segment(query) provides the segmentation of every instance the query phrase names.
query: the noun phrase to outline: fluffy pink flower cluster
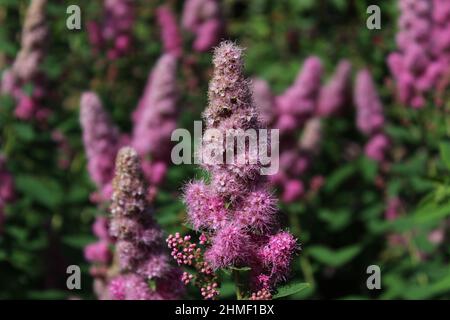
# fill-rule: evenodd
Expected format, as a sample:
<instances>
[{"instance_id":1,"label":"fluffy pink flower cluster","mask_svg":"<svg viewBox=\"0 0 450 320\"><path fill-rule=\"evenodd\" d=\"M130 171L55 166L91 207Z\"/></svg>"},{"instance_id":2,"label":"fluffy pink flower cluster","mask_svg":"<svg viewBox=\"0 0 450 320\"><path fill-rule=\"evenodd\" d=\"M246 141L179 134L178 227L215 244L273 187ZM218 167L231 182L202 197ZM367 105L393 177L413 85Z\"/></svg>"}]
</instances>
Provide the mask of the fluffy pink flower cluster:
<instances>
[{"instance_id":1,"label":"fluffy pink flower cluster","mask_svg":"<svg viewBox=\"0 0 450 320\"><path fill-rule=\"evenodd\" d=\"M354 92L354 102L356 107L357 115L356 123L359 130L364 134L370 138L365 147L365 154L370 158L378 162L384 161L386 153L390 145L388 137L382 132L384 124L383 106L377 91L370 72L365 69L358 72Z\"/></svg>"},{"instance_id":2,"label":"fluffy pink flower cluster","mask_svg":"<svg viewBox=\"0 0 450 320\"><path fill-rule=\"evenodd\" d=\"M87 27L91 44L96 52L107 49L107 56L110 60L114 60L126 54L131 50L132 42L132 31L135 18L135 2L132 0L104 0L104 14L101 22L96 22L94 21L88 22Z\"/></svg>"},{"instance_id":3,"label":"fluffy pink flower cluster","mask_svg":"<svg viewBox=\"0 0 450 320\"><path fill-rule=\"evenodd\" d=\"M44 58L46 41L48 37L48 30L46 13L47 1L45 0L32 1L27 11L22 32L21 44L21 48L11 68L3 73L0 93L11 95L16 102L15 115L18 119L27 120L35 119L39 121L45 121L48 117L50 113L49 109L44 106L43 100L47 91L45 84L46 80L44 75L40 69L40 64ZM32 93L28 92L24 89L26 85L31 85Z\"/></svg>"},{"instance_id":4,"label":"fluffy pink flower cluster","mask_svg":"<svg viewBox=\"0 0 450 320\"><path fill-rule=\"evenodd\" d=\"M224 21L222 17L221 9L219 0L187 0L183 9L182 22L182 27L187 30L195 34L195 39L193 45L194 50L201 52L209 50L219 42L224 33Z\"/></svg>"},{"instance_id":5,"label":"fluffy pink flower cluster","mask_svg":"<svg viewBox=\"0 0 450 320\"><path fill-rule=\"evenodd\" d=\"M182 50L182 38L180 33L175 15L169 7L165 5L161 5L156 11L156 16L158 24L160 29L161 37L164 48L164 53L170 53L177 57L181 56Z\"/></svg>"},{"instance_id":6,"label":"fluffy pink flower cluster","mask_svg":"<svg viewBox=\"0 0 450 320\"><path fill-rule=\"evenodd\" d=\"M397 38L398 51L390 54L388 58L388 65L396 82L398 98L403 103L416 108L422 108L426 103L426 94L441 85L442 81L446 81L444 78L449 76L450 70L450 3L445 0L399 0L401 15L398 21L399 31Z\"/></svg>"},{"instance_id":7,"label":"fluffy pink flower cluster","mask_svg":"<svg viewBox=\"0 0 450 320\"><path fill-rule=\"evenodd\" d=\"M277 201L269 190L265 177L259 174L260 164L218 163L209 162L204 165L211 175L211 184L196 180L186 186L184 198L188 211L188 219L195 229L207 232L212 241L205 253L205 259L214 269L231 267L248 266L252 268L253 285L257 288L271 288L287 276L291 260L297 248L296 239L287 232L279 230L277 219ZM227 129L255 129L263 127L258 118L258 112L254 105L249 81L243 76L242 50L231 42L222 42L214 54L214 74L209 86L209 104L203 115L207 128L219 130L225 137ZM243 157L248 160L252 156L247 148L237 148L236 157Z\"/></svg>"},{"instance_id":8,"label":"fluffy pink flower cluster","mask_svg":"<svg viewBox=\"0 0 450 320\"><path fill-rule=\"evenodd\" d=\"M349 99L351 69L351 65L348 61L344 60L339 63L334 74L326 85L322 86L321 80L323 71L320 60L316 57L310 57L305 61L304 65L295 82L279 96L275 97L271 91L269 86L265 81L257 79L253 84L253 93L261 114L262 121L266 124L280 129L281 135L279 173L270 177L271 184L281 187L283 201L292 202L304 195L306 191L303 182L298 178L306 173L314 156L318 153L321 139L321 118L339 114ZM298 133L299 129L303 129L302 135L298 141Z\"/></svg>"},{"instance_id":9,"label":"fluffy pink flower cluster","mask_svg":"<svg viewBox=\"0 0 450 320\"><path fill-rule=\"evenodd\" d=\"M162 230L158 226L153 218L153 213L146 197L147 193L145 180L140 166L139 157L136 151L129 147L123 147L117 155L115 175L113 183L113 190L111 210L112 218L110 226L110 234L117 238L116 249L120 269L123 274L112 280L109 286L111 299L175 299L180 297L183 291L183 287L180 270L170 266L168 253L165 248ZM154 290L148 284L149 280L153 282Z\"/></svg>"},{"instance_id":10,"label":"fluffy pink flower cluster","mask_svg":"<svg viewBox=\"0 0 450 320\"><path fill-rule=\"evenodd\" d=\"M11 202L15 199L14 182L13 177L7 169L6 166L6 160L4 156L0 155L0 233L2 232L4 223L5 217L4 209L7 203Z\"/></svg>"}]
</instances>

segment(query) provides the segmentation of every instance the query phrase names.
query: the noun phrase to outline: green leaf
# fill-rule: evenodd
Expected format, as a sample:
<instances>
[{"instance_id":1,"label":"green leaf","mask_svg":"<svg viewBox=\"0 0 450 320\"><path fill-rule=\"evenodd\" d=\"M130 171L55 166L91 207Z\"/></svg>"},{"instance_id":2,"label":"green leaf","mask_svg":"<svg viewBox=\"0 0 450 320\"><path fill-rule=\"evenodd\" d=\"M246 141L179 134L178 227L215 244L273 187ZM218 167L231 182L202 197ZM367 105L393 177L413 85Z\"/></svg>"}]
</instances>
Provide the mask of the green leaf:
<instances>
[{"instance_id":1,"label":"green leaf","mask_svg":"<svg viewBox=\"0 0 450 320\"><path fill-rule=\"evenodd\" d=\"M313 246L308 248L308 252L313 258L322 263L334 267L339 267L349 262L361 251L361 247L358 245L353 245L344 248L338 249L330 249L324 246Z\"/></svg>"},{"instance_id":2,"label":"green leaf","mask_svg":"<svg viewBox=\"0 0 450 320\"><path fill-rule=\"evenodd\" d=\"M273 296L273 299L277 299L291 295L295 294L306 289L310 287L309 283L296 282L294 283L285 285L285 286L280 287L277 289L277 293Z\"/></svg>"},{"instance_id":3,"label":"green leaf","mask_svg":"<svg viewBox=\"0 0 450 320\"><path fill-rule=\"evenodd\" d=\"M450 143L448 142L441 142L439 146L440 152L441 157L444 163L449 170L450 168Z\"/></svg>"},{"instance_id":4,"label":"green leaf","mask_svg":"<svg viewBox=\"0 0 450 320\"><path fill-rule=\"evenodd\" d=\"M31 125L23 123L18 123L14 125L14 130L18 137L27 142L33 140L35 133Z\"/></svg>"},{"instance_id":5,"label":"green leaf","mask_svg":"<svg viewBox=\"0 0 450 320\"><path fill-rule=\"evenodd\" d=\"M60 186L53 180L48 179L35 176L27 175L20 175L16 177L16 185L17 189L25 195L29 197L39 203L49 208L53 208L61 203L63 194Z\"/></svg>"},{"instance_id":6,"label":"green leaf","mask_svg":"<svg viewBox=\"0 0 450 320\"><path fill-rule=\"evenodd\" d=\"M45 291L32 291L27 294L27 295L29 299L38 300L61 300L66 298L67 296L67 292L59 290L47 290Z\"/></svg>"},{"instance_id":7,"label":"green leaf","mask_svg":"<svg viewBox=\"0 0 450 320\"><path fill-rule=\"evenodd\" d=\"M325 190L328 192L332 192L336 190L344 181L354 174L354 173L356 169L353 165L346 165L335 171L328 177L326 181Z\"/></svg>"},{"instance_id":8,"label":"green leaf","mask_svg":"<svg viewBox=\"0 0 450 320\"><path fill-rule=\"evenodd\" d=\"M87 245L91 243L95 242L95 237L91 236L82 236L78 235L80 236L65 236L62 238L62 242L67 245L74 248L78 249L82 249L83 248Z\"/></svg>"}]
</instances>

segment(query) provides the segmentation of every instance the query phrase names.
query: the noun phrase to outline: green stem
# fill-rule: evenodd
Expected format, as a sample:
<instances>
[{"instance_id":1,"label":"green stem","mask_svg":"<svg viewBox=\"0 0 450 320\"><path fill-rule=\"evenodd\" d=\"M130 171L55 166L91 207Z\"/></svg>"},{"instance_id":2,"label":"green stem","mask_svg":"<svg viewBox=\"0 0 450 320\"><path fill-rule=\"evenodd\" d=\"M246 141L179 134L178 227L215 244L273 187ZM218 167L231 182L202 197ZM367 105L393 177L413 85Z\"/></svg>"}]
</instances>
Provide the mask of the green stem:
<instances>
[{"instance_id":1,"label":"green stem","mask_svg":"<svg viewBox=\"0 0 450 320\"><path fill-rule=\"evenodd\" d=\"M232 271L235 284L236 292L236 296L237 300L241 300L243 299L243 295L242 295L240 279L239 271L238 270L234 270Z\"/></svg>"}]
</instances>

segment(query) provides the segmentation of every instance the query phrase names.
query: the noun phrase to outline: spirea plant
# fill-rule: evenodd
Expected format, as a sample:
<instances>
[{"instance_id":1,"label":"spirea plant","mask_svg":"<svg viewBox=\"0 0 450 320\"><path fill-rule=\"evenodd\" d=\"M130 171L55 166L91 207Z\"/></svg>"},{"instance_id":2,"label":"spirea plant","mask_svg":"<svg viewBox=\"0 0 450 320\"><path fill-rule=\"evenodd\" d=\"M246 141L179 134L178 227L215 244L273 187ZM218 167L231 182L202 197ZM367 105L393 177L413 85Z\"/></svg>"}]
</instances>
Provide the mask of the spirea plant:
<instances>
[{"instance_id":1,"label":"spirea plant","mask_svg":"<svg viewBox=\"0 0 450 320\"><path fill-rule=\"evenodd\" d=\"M242 156L247 160L245 164L231 163L223 161L203 163L210 176L210 181L199 180L188 183L185 188L184 199L187 209L188 221L196 231L203 232L201 242L208 241L201 261L205 269L213 271L230 269L236 277L237 298L250 297L251 293L259 297L267 298L275 290L277 285L288 278L292 259L299 248L298 242L291 234L280 227L278 218L277 201L269 187L266 177L259 173L260 163L252 164L248 161L250 151L246 148L236 150L236 157ZM234 43L226 41L221 43L215 50L213 59L214 71L208 93L209 103L203 114L207 128L215 128L225 135L228 129L260 129L262 125L258 117L258 110L254 104L249 80L245 79L242 49ZM197 259L198 252L196 246L185 242L191 240L177 235L168 238L169 247L173 249L172 254L180 265L192 265L191 259ZM250 270L248 282L243 284L239 278L242 268ZM192 254L179 257L180 252L183 256L184 248L192 248ZM216 293L207 293L204 298L213 298ZM214 281L209 287L217 288ZM224 152L214 157L226 156ZM177 242L183 245L183 249L178 247Z\"/></svg>"}]
</instances>

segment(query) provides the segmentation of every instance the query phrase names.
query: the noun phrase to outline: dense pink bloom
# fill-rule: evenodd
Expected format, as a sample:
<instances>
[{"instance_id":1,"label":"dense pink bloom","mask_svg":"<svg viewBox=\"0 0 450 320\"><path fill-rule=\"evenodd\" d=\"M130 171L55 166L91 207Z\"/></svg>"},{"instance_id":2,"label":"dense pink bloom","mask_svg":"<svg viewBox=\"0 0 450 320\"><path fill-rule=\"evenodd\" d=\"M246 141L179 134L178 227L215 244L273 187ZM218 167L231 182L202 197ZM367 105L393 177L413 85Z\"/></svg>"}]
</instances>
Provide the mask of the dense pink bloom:
<instances>
[{"instance_id":1,"label":"dense pink bloom","mask_svg":"<svg viewBox=\"0 0 450 320\"><path fill-rule=\"evenodd\" d=\"M255 190L248 193L242 204L242 210L236 215L235 219L242 225L252 230L260 232L266 232L272 229L276 223L277 203L277 199L269 192L265 190Z\"/></svg>"},{"instance_id":2,"label":"dense pink bloom","mask_svg":"<svg viewBox=\"0 0 450 320\"><path fill-rule=\"evenodd\" d=\"M260 252L262 263L270 269L270 275L272 276L275 283L283 279L289 270L290 265L292 256L297 249L297 244L296 240L290 233L285 231L280 232L271 236L267 244L260 248Z\"/></svg>"},{"instance_id":3,"label":"dense pink bloom","mask_svg":"<svg viewBox=\"0 0 450 320\"><path fill-rule=\"evenodd\" d=\"M369 71L365 69L358 72L355 83L354 94L354 101L357 112L357 128L363 133L367 135L371 135L382 128L384 124L383 106L374 83L371 75Z\"/></svg>"},{"instance_id":4,"label":"dense pink bloom","mask_svg":"<svg viewBox=\"0 0 450 320\"><path fill-rule=\"evenodd\" d=\"M87 245L84 250L85 257L87 261L92 262L96 262L105 264L109 263L112 257L111 252L109 249L109 243L106 241L101 240L97 242Z\"/></svg>"},{"instance_id":5,"label":"dense pink bloom","mask_svg":"<svg viewBox=\"0 0 450 320\"><path fill-rule=\"evenodd\" d=\"M209 262L214 269L222 268L230 266L238 266L247 262L250 256L251 243L249 235L247 234L239 224L230 223L217 231L212 241L211 247L205 252L205 259Z\"/></svg>"},{"instance_id":6,"label":"dense pink bloom","mask_svg":"<svg viewBox=\"0 0 450 320\"><path fill-rule=\"evenodd\" d=\"M315 117L308 120L305 125L300 142L300 149L310 154L317 154L320 147L321 140L322 136L322 127L320 118Z\"/></svg>"},{"instance_id":7,"label":"dense pink bloom","mask_svg":"<svg viewBox=\"0 0 450 320\"><path fill-rule=\"evenodd\" d=\"M97 187L101 190L112 181L114 170L114 160L120 145L120 141L119 130L112 122L109 116L103 108L102 104L98 96L92 92L86 92L82 94L80 105L80 120L83 131L83 140L87 156L88 166L88 170L92 180L96 183Z\"/></svg>"},{"instance_id":8,"label":"dense pink bloom","mask_svg":"<svg viewBox=\"0 0 450 320\"><path fill-rule=\"evenodd\" d=\"M209 50L219 42L224 33L224 23L221 12L220 3L218 0L187 0L183 9L182 24L183 28L195 34L196 37L193 44L194 50L201 52Z\"/></svg>"},{"instance_id":9,"label":"dense pink bloom","mask_svg":"<svg viewBox=\"0 0 450 320\"><path fill-rule=\"evenodd\" d=\"M217 195L212 191L210 186L205 185L202 181L189 183L186 187L184 195L184 199L188 209L188 219L195 229L209 228L213 229L218 228L226 222L227 214L224 201L221 197Z\"/></svg>"},{"instance_id":10,"label":"dense pink bloom","mask_svg":"<svg viewBox=\"0 0 450 320\"><path fill-rule=\"evenodd\" d=\"M156 15L160 30L161 34L161 38L164 46L164 52L173 54L175 56L179 57L182 52L182 40L175 16L169 7L163 5L159 7L156 11Z\"/></svg>"},{"instance_id":11,"label":"dense pink bloom","mask_svg":"<svg viewBox=\"0 0 450 320\"><path fill-rule=\"evenodd\" d=\"M137 281L139 287L149 280L157 281L155 290L150 290L148 295L143 291L142 295L131 296L127 293L123 293L120 289L128 286L115 283L113 286L116 297L123 296L127 299L158 299L163 298L159 291L159 286L174 288L172 299L180 295L182 290L181 274L179 278L170 277L171 273L179 273L169 263L169 256L165 249L162 233L152 216L152 210L147 200L147 188L140 165L138 153L129 147L124 147L119 152L117 156L111 208L112 220L110 229L113 236L117 237L116 250L118 254L120 268L122 272L133 279L133 283Z\"/></svg>"},{"instance_id":12,"label":"dense pink bloom","mask_svg":"<svg viewBox=\"0 0 450 320\"><path fill-rule=\"evenodd\" d=\"M386 135L380 133L372 137L366 145L365 148L365 154L370 158L378 162L381 162L385 160L385 154L387 151L389 147L389 140L386 136Z\"/></svg>"},{"instance_id":13,"label":"dense pink bloom","mask_svg":"<svg viewBox=\"0 0 450 320\"><path fill-rule=\"evenodd\" d=\"M127 275L122 275L112 279L108 287L110 298L113 300L154 300L155 294L152 293L148 285L144 279L136 275L131 274Z\"/></svg>"},{"instance_id":14,"label":"dense pink bloom","mask_svg":"<svg viewBox=\"0 0 450 320\"><path fill-rule=\"evenodd\" d=\"M327 84L321 88L318 100L316 113L320 116L328 116L336 114L343 108L348 100L349 96L350 83L351 69L351 65L349 61L343 60L337 66L334 74L328 84Z\"/></svg>"}]
</instances>

